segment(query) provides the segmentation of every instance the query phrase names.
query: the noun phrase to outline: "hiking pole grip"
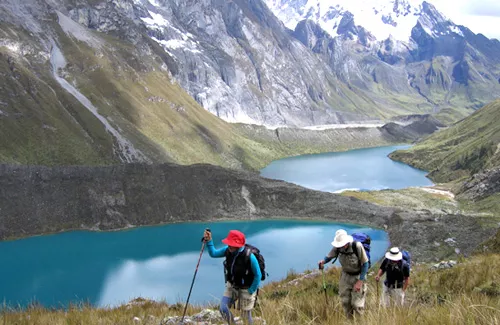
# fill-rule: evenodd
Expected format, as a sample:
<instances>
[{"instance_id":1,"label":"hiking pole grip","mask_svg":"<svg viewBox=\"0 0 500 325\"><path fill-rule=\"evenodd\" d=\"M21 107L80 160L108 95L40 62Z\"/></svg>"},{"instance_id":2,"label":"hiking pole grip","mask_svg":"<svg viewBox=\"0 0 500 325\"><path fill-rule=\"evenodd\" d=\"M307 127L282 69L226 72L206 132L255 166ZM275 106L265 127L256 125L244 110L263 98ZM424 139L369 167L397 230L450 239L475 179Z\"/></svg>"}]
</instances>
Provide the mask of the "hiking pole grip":
<instances>
[{"instance_id":1,"label":"hiking pole grip","mask_svg":"<svg viewBox=\"0 0 500 325\"><path fill-rule=\"evenodd\" d=\"M211 233L211 229L209 228L205 228L205 231L207 231ZM201 242L205 242L205 240L204 235L201 239Z\"/></svg>"}]
</instances>

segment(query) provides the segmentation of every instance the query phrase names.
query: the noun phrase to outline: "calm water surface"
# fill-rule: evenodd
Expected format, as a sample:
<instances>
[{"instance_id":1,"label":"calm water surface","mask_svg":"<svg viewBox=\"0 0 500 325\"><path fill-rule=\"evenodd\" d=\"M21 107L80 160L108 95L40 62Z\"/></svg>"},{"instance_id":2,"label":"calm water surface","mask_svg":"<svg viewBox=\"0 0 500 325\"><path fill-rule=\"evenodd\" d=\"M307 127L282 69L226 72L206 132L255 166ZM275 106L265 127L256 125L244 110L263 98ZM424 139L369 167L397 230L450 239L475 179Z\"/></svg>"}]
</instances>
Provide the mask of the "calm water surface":
<instances>
[{"instance_id":1,"label":"calm water surface","mask_svg":"<svg viewBox=\"0 0 500 325\"><path fill-rule=\"evenodd\" d=\"M416 186L428 186L433 184L426 176L427 172L419 170L402 163L393 161L386 156L397 149L405 149L410 146L388 146L355 150L344 152L307 155L287 158L275 161L261 170L261 176L269 178L283 180L312 189L329 192L337 192L348 189L365 190L398 189Z\"/></svg>"},{"instance_id":2,"label":"calm water surface","mask_svg":"<svg viewBox=\"0 0 500 325\"><path fill-rule=\"evenodd\" d=\"M335 231L342 227L346 229L356 229L352 226L321 222L280 221L227 222L213 223L191 223L139 228L126 231L112 232L71 232L0 243L0 278L2 282L0 288L0 297L9 304L25 304L35 300L46 306L63 307L69 303L85 301L100 306L115 306L139 296L173 303L186 300L201 247L200 240L205 227L211 227L217 248L223 246L220 242L230 229L238 229L246 233L248 242L260 247L266 259L270 280L283 279L290 270L301 271L317 267L316 263L330 250ZM205 250L201 261L190 301L196 303L217 302L223 292L223 259L212 259ZM372 259L381 258L388 245L388 238L384 231L366 228L357 228L370 234L372 238Z\"/></svg>"},{"instance_id":3,"label":"calm water surface","mask_svg":"<svg viewBox=\"0 0 500 325\"><path fill-rule=\"evenodd\" d=\"M71 232L0 243L0 296L7 304L24 306L31 301L37 301L46 306L65 307L70 302L89 302L98 306L115 306L139 296L173 303L185 301L198 259L201 246L200 240L204 228L208 227L212 229L216 247L222 247L221 241L230 229L238 229L246 233L248 242L260 248L266 258L269 280L283 279L290 270L299 272L317 267L315 263L329 251L335 231L342 227L351 231L355 229L369 233L372 238L372 260L380 259L389 245L386 233L380 230L331 223L287 221L275 221L230 222L212 223L192 223L140 228L116 232ZM261 171L262 176L284 180L317 190L333 192L349 189L372 190L400 188L431 185L424 172L391 160L387 156L390 152L409 146L392 146L335 153L301 156L275 161ZM222 293L224 281L222 259L211 259L206 251L202 258L191 298L192 303L217 302Z\"/></svg>"}]
</instances>

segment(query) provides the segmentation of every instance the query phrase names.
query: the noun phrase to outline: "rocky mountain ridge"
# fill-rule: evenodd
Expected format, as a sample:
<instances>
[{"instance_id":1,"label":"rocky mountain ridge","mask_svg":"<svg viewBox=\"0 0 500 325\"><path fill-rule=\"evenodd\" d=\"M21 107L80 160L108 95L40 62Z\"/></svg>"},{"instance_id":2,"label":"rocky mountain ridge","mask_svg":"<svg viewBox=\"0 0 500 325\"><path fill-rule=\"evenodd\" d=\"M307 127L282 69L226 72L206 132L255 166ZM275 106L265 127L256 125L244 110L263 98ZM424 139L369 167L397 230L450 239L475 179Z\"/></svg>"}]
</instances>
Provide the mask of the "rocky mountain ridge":
<instances>
[{"instance_id":1,"label":"rocky mountain ridge","mask_svg":"<svg viewBox=\"0 0 500 325\"><path fill-rule=\"evenodd\" d=\"M454 120L470 113L466 108L475 109L500 94L498 54L500 50L500 43L472 33L464 26L457 26L446 20L431 5L424 3L417 25L412 29L413 44L407 45L392 38L378 41L365 29L356 24L355 17L341 19L341 34L334 38L312 21L301 21L293 32L286 28L260 0L242 1L205 0L201 1L125 0L86 1L80 0L31 0L20 3L9 0L2 3L2 20L34 34L34 40L50 47L50 41L44 31L49 21L57 19L65 31L76 30L73 21L86 30L71 35L76 38L93 31L114 36L132 46L126 49L139 59L132 66L140 71L151 69L142 62L145 55L160 57L161 69L183 88L204 108L227 121L259 124L271 127L282 126L301 126L385 119L392 116L414 113L437 113L443 121ZM4 36L1 44L12 44L16 42ZM86 36L80 42L95 38Z\"/></svg>"},{"instance_id":2,"label":"rocky mountain ridge","mask_svg":"<svg viewBox=\"0 0 500 325\"><path fill-rule=\"evenodd\" d=\"M18 164L63 165L106 165L124 162L138 162L155 163L170 162L182 164L207 163L231 168L256 170L265 166L272 161L286 156L385 145L411 141L426 133L409 134L404 130L407 126L396 126L402 132L400 137L392 135L381 128L365 127L317 131L284 128L270 129L253 125L230 124L203 109L175 80L174 74L178 74L182 65L149 36L142 20L136 17L134 3L115 1L103 2L30 0L20 3L16 1L4 1L0 3L2 19L0 27L0 72L2 76L0 88L0 161Z\"/></svg>"}]
</instances>

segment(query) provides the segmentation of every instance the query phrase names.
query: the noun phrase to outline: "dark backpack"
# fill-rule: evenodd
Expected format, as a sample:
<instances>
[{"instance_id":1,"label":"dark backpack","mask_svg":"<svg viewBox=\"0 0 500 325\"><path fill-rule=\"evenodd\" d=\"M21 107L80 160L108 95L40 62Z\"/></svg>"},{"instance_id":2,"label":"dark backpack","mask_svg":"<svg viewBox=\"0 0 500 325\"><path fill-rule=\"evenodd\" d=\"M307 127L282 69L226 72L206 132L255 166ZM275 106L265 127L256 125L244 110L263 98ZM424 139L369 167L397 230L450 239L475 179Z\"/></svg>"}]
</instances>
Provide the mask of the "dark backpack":
<instances>
[{"instance_id":1,"label":"dark backpack","mask_svg":"<svg viewBox=\"0 0 500 325\"><path fill-rule=\"evenodd\" d=\"M362 243L368 258L369 268L371 267L371 263L370 248L371 240L370 236L365 233L364 233L358 232L360 233L354 233L350 236L352 236L354 240L352 243L352 249L355 254L358 258L359 260L358 251L356 247L356 242L358 242Z\"/></svg>"},{"instance_id":2,"label":"dark backpack","mask_svg":"<svg viewBox=\"0 0 500 325\"><path fill-rule=\"evenodd\" d=\"M253 253L257 259L262 276L261 277L261 281L265 280L268 275L265 270L265 260L263 256L258 248L254 246L249 244L245 244L246 256L248 265L250 265L250 254Z\"/></svg>"}]
</instances>

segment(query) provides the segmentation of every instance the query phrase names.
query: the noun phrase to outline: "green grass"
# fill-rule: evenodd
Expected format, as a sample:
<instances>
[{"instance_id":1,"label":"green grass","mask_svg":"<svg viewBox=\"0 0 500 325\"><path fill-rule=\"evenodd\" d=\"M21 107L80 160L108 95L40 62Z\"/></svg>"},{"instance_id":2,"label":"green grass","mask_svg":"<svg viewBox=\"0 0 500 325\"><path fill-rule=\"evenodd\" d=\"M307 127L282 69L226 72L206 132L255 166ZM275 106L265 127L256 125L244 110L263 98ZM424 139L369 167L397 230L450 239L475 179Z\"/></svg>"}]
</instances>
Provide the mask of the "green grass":
<instances>
[{"instance_id":1,"label":"green grass","mask_svg":"<svg viewBox=\"0 0 500 325\"><path fill-rule=\"evenodd\" d=\"M430 270L430 264L413 265L410 284L406 294L406 305L402 307L381 308L378 303L378 296L374 276L378 265L373 266L368 277L368 290L365 314L360 318L350 322L345 319L338 294L339 269L328 267L325 273L328 303L325 299L321 274L308 271L301 275L291 271L284 280L268 283L261 288L257 306L253 313L254 317L260 317L270 324L276 325L333 324L366 324L370 325L389 324L431 325L438 324L498 324L500 320L500 255L496 254L480 255L460 260L459 264L453 268L445 270ZM0 315L0 324L89 324L157 324L167 316L182 315L183 302L173 305L136 298L135 302L116 308L93 308L87 305L75 306L66 311L44 309L35 305L26 310L11 310ZM217 310L217 306L189 306L187 314L192 315L207 307ZM138 317L141 321L133 321L134 317ZM256 325L262 323L257 319Z\"/></svg>"},{"instance_id":2,"label":"green grass","mask_svg":"<svg viewBox=\"0 0 500 325\"><path fill-rule=\"evenodd\" d=\"M500 126L497 122L500 118L500 100L496 100L477 111L465 119L446 129L433 134L420 143L407 150L394 152L389 156L393 159L399 160L418 168L430 171L430 177L437 182L443 183L457 180L469 176L482 170L500 165L500 154L498 147L500 140Z\"/></svg>"},{"instance_id":3,"label":"green grass","mask_svg":"<svg viewBox=\"0 0 500 325\"><path fill-rule=\"evenodd\" d=\"M447 213L454 214L463 212L459 202L448 195L439 192L435 193L429 192L422 188L406 188L408 189L394 190L366 191L343 191L341 195L355 197L359 199L367 201L384 206L416 210L428 210L437 213Z\"/></svg>"}]
</instances>

